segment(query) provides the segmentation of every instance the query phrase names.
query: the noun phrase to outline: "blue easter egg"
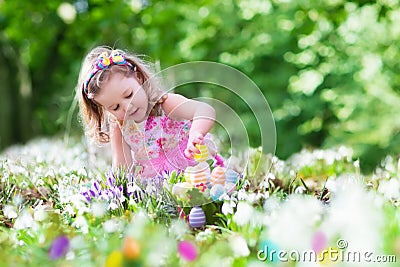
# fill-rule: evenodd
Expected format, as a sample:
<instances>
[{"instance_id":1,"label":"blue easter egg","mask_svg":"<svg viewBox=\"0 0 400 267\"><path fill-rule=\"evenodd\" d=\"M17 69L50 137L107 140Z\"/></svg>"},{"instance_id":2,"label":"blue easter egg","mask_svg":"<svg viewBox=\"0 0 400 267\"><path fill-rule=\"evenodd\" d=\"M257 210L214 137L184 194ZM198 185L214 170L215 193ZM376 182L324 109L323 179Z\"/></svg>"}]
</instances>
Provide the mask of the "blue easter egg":
<instances>
[{"instance_id":1,"label":"blue easter egg","mask_svg":"<svg viewBox=\"0 0 400 267\"><path fill-rule=\"evenodd\" d=\"M214 187L213 185L210 191L210 195L211 197L214 201L219 199L225 192L225 189L223 185L219 184L215 184Z\"/></svg>"},{"instance_id":2,"label":"blue easter egg","mask_svg":"<svg viewBox=\"0 0 400 267\"><path fill-rule=\"evenodd\" d=\"M194 228L199 228L203 227L206 223L206 217L204 212L201 207L197 206L192 208L189 214L189 225Z\"/></svg>"},{"instance_id":3,"label":"blue easter egg","mask_svg":"<svg viewBox=\"0 0 400 267\"><path fill-rule=\"evenodd\" d=\"M232 183L235 184L237 182L239 175L237 172L231 169L228 169L225 173L226 178L226 182Z\"/></svg>"},{"instance_id":4,"label":"blue easter egg","mask_svg":"<svg viewBox=\"0 0 400 267\"><path fill-rule=\"evenodd\" d=\"M278 256L280 249L278 245L274 242L271 240L266 239L268 240L263 240L259 245L259 250L257 254L258 259L262 261L268 261L272 263L275 263L279 261Z\"/></svg>"}]
</instances>

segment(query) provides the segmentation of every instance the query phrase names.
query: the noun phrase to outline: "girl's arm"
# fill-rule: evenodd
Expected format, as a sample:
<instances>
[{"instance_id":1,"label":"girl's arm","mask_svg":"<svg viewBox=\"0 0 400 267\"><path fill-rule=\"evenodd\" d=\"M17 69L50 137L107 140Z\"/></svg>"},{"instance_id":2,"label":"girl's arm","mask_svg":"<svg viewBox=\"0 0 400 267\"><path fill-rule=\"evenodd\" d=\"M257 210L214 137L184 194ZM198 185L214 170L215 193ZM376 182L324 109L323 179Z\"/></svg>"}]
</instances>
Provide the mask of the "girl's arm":
<instances>
[{"instance_id":1,"label":"girl's arm","mask_svg":"<svg viewBox=\"0 0 400 267\"><path fill-rule=\"evenodd\" d=\"M185 151L186 156L191 157L193 152L199 152L195 145L196 144L201 144L205 135L209 132L213 125L215 120L215 111L213 107L206 103L188 99L181 95L175 94L168 94L168 96L165 100L162 105L163 109L168 116L178 119L192 120L192 125L190 129L188 145Z\"/></svg>"},{"instance_id":2,"label":"girl's arm","mask_svg":"<svg viewBox=\"0 0 400 267\"><path fill-rule=\"evenodd\" d=\"M114 121L110 122L110 141L111 145L112 157L113 168L115 169L121 167L125 168L129 171L132 166L132 157L131 150L129 146L125 141L122 136L122 134L120 126L118 122L117 121Z\"/></svg>"}]
</instances>

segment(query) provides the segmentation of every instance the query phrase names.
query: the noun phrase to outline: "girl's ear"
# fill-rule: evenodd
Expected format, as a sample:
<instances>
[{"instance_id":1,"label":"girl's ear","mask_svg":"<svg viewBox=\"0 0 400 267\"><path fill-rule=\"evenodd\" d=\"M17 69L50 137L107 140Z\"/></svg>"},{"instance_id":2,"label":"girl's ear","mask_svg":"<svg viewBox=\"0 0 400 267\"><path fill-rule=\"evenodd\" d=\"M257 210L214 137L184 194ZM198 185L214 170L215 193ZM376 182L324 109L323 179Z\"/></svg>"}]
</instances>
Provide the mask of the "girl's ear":
<instances>
[{"instance_id":1,"label":"girl's ear","mask_svg":"<svg viewBox=\"0 0 400 267\"><path fill-rule=\"evenodd\" d=\"M139 71L135 71L135 75L140 84L143 84L144 82L144 78L143 74Z\"/></svg>"}]
</instances>

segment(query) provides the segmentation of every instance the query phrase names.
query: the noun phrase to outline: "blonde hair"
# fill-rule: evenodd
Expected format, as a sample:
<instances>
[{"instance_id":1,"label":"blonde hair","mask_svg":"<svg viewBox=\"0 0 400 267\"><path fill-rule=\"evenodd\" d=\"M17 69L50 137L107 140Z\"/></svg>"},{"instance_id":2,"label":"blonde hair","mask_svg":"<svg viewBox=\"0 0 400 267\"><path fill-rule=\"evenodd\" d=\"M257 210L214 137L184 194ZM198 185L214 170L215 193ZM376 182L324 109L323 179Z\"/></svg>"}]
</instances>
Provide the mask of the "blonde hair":
<instances>
[{"instance_id":1,"label":"blonde hair","mask_svg":"<svg viewBox=\"0 0 400 267\"><path fill-rule=\"evenodd\" d=\"M135 55L121 50L114 49L104 46L100 46L91 50L86 56L82 64L78 80L75 90L79 105L79 112L82 123L84 127L85 133L91 140L99 144L109 142L110 138L108 121L106 117L106 111L103 107L93 100L93 96L99 93L103 84L107 82L114 73L122 73L127 77L135 75L145 91L149 101L148 108L148 113L160 104L157 104L162 97L164 93L159 82L154 76L154 72L151 67L150 63L146 62ZM93 69L93 65L101 54L105 52L110 54L113 49L124 54L125 58L132 66L127 66L111 65L107 68L100 70L92 77L87 85L87 94L83 89L83 84L88 80Z\"/></svg>"}]
</instances>

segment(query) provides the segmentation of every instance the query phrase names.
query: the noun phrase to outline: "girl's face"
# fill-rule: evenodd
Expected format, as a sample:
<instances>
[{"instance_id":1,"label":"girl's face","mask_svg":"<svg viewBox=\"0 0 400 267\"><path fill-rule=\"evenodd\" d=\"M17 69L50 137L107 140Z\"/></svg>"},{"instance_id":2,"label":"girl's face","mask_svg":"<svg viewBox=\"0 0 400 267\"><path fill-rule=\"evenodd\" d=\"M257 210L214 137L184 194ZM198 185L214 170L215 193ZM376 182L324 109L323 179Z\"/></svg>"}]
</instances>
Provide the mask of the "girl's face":
<instances>
[{"instance_id":1,"label":"girl's face","mask_svg":"<svg viewBox=\"0 0 400 267\"><path fill-rule=\"evenodd\" d=\"M148 105L148 97L136 78L132 76L128 77L120 73L115 73L103 84L99 93L94 96L94 100L111 113L119 120L133 120L136 122L141 122L146 118Z\"/></svg>"}]
</instances>

